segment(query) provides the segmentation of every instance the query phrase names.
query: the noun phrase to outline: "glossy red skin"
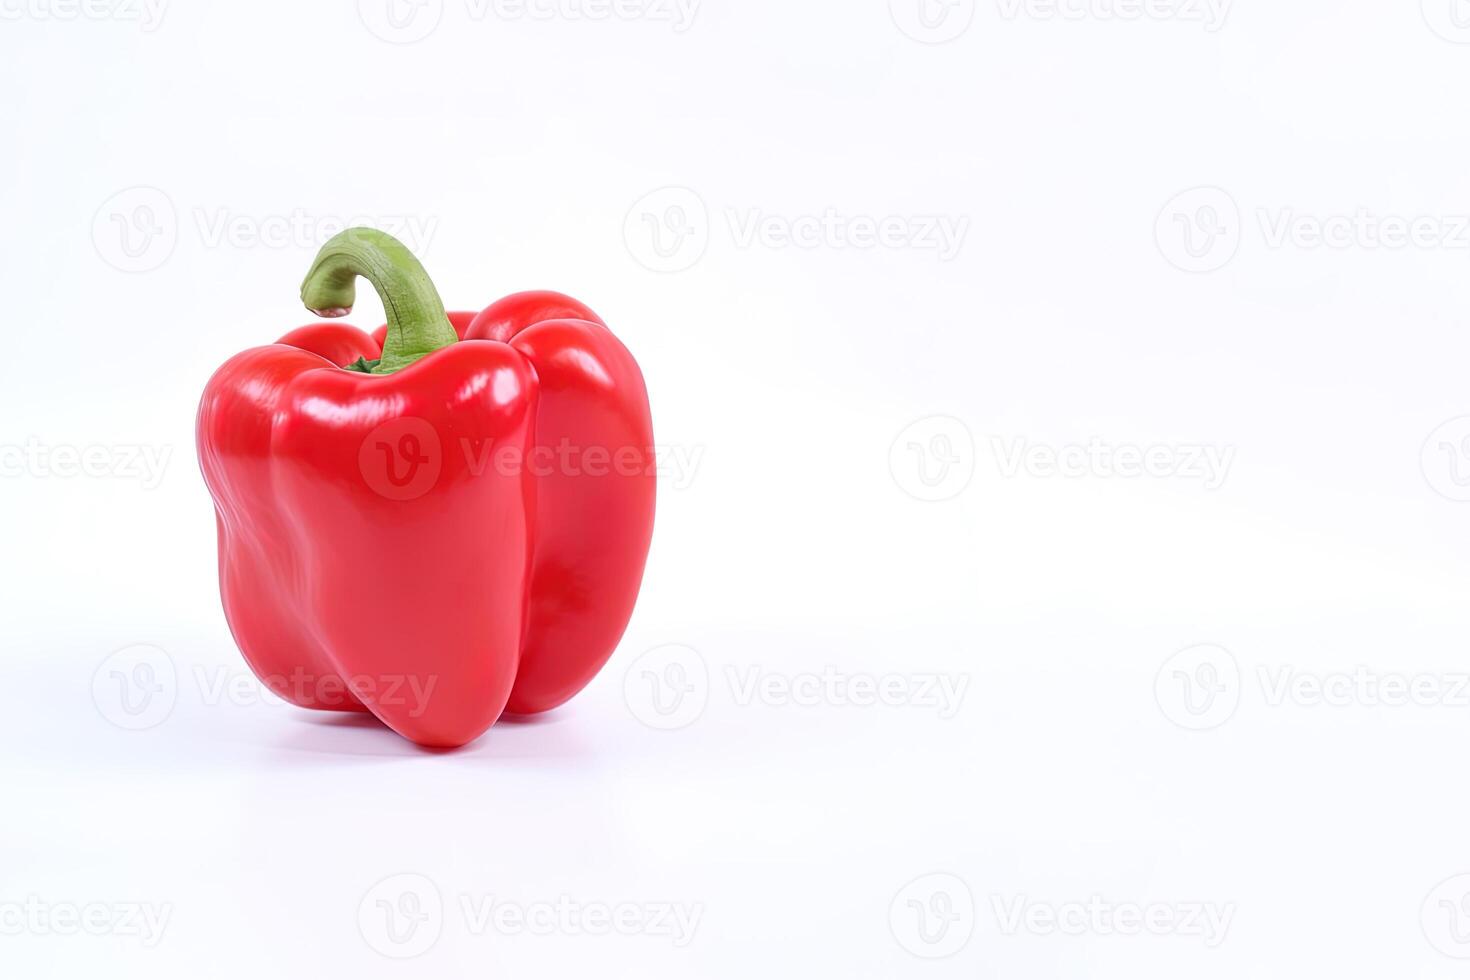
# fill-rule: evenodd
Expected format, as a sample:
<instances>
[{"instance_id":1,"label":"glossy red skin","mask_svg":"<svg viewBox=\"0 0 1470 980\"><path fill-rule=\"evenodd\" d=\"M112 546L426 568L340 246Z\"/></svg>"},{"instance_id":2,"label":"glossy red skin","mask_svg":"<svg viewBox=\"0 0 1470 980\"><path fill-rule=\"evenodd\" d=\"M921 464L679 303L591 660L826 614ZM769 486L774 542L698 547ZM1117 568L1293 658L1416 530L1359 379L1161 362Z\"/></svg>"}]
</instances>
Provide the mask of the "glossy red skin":
<instances>
[{"instance_id":1,"label":"glossy red skin","mask_svg":"<svg viewBox=\"0 0 1470 980\"><path fill-rule=\"evenodd\" d=\"M535 441L545 455L564 445L577 449L576 464L541 466L532 458L538 482L533 574L521 666L506 710L522 714L544 712L565 702L589 683L613 653L629 622L641 583L652 533L655 503L655 481L651 416L645 383L635 360L595 313L575 299L546 290L509 295L482 311L464 330L464 339L503 341L527 357L541 382ZM627 465L599 466L588 450L622 456Z\"/></svg>"},{"instance_id":2,"label":"glossy red skin","mask_svg":"<svg viewBox=\"0 0 1470 980\"><path fill-rule=\"evenodd\" d=\"M552 472L539 472L533 578L520 669L506 710L518 714L535 714L559 706L585 687L608 661L627 627L640 586L651 538L655 505L655 484L651 416L645 384L636 362L596 313L577 300L555 291L529 291L508 295L477 314L449 313L449 318L460 338L504 342L528 356L541 383L536 442L546 454L561 445L626 453L633 465L595 476L553 463ZM373 335L380 343L387 331L383 325Z\"/></svg>"},{"instance_id":3,"label":"glossy red skin","mask_svg":"<svg viewBox=\"0 0 1470 980\"><path fill-rule=\"evenodd\" d=\"M388 377L327 370L380 355L385 325L371 335L337 322L301 326L278 341L301 349L261 348L233 358L209 383L199 414L200 455L219 515L221 588L231 629L253 670L289 701L311 708L371 711L405 737L427 745L459 746L481 734L502 711L532 714L555 707L579 692L610 658L632 615L651 538L655 498L652 428L646 388L633 357L589 308L557 292L525 292L506 297L479 313L449 312L456 334L474 344L454 345ZM486 456L443 446L444 471L432 492L413 501L389 501L368 486L357 454L374 427L393 416L430 418L436 432L488 432L495 447L518 447L531 465L518 471L484 466ZM483 405L445 400L463 349L482 373L496 350L522 395L497 402L498 436ZM411 593L415 610L430 609L432 622L375 613ZM351 696L347 679L376 679L381 698ZM271 681L299 673L324 681L306 690ZM621 461L594 476L588 447ZM409 674L397 694L409 704L385 704L389 678ZM362 580L370 572L382 605L364 604ZM425 712L411 694L433 681ZM563 444L577 449L570 466L557 462ZM517 622L517 642L506 640L509 621Z\"/></svg>"},{"instance_id":4,"label":"glossy red skin","mask_svg":"<svg viewBox=\"0 0 1470 980\"><path fill-rule=\"evenodd\" d=\"M319 322L295 329L282 336L276 343L296 347L314 352L340 366L350 365L359 359L374 360L381 356L381 343L354 326L340 322Z\"/></svg>"},{"instance_id":5,"label":"glossy red skin","mask_svg":"<svg viewBox=\"0 0 1470 980\"><path fill-rule=\"evenodd\" d=\"M248 350L227 362L209 381L201 404L196 428L201 467L216 504L219 529L221 590L228 622L249 664L277 693L305 707L352 708L341 692L352 683L358 701L397 733L426 746L459 746L481 735L504 710L516 675L529 579L536 487L532 475L485 465L484 447L531 447L539 386L528 360L505 344L456 343L386 377L343 371L317 353L279 345ZM327 335L309 328L299 343L325 343ZM429 475L398 487L391 477ZM288 679L305 674L305 692ZM406 464L410 449L422 468ZM405 432L420 440L406 449Z\"/></svg>"},{"instance_id":6,"label":"glossy red skin","mask_svg":"<svg viewBox=\"0 0 1470 980\"><path fill-rule=\"evenodd\" d=\"M588 307L573 298L557 292L541 290L520 292L502 298L472 317L461 334L462 338L483 339L509 343L514 336L531 325L547 320L568 319L587 321L606 327L604 321Z\"/></svg>"}]
</instances>

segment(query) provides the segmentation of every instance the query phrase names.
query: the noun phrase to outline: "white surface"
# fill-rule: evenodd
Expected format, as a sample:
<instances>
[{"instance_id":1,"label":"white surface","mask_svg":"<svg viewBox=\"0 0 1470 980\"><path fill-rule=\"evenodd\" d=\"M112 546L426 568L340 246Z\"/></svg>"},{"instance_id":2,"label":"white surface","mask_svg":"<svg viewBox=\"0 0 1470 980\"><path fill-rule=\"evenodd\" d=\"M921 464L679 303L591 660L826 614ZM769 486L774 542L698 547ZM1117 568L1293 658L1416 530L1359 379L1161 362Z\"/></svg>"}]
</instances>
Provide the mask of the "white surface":
<instances>
[{"instance_id":1,"label":"white surface","mask_svg":"<svg viewBox=\"0 0 1470 980\"><path fill-rule=\"evenodd\" d=\"M381 3L171 3L144 25L110 0L71 17L61 0L0 0L3 339L0 612L0 972L7 976L433 976L1454 977L1470 951L1470 846L1465 835L1470 433L1470 132L1464 125L1470 14L1462 3L1064 3L935 4L723 2L617 8L617 17L429 0L392 25ZM465 752L426 755L381 729L262 703L226 633L216 594L212 513L193 458L192 414L205 378L227 356L306 321L295 288L323 238L364 216L415 245L451 307L477 307L518 288L558 287L599 309L644 365L660 443L688 463L665 478L644 594L623 647L587 692L542 722L500 725ZM39 917L90 907L101 935L61 935ZM589 935L567 912L624 915L633 935ZM1158 446L1149 475L1122 476L1112 455ZM419 930L384 931L404 894L420 900ZM684 671L687 700L648 700L671 664ZM88 450L100 476L66 476L66 449ZM885 685L891 704L854 704L852 683ZM953 716L924 694L931 681L952 684ZM152 668L153 701L117 684ZM367 294L353 322L373 327L381 311Z\"/></svg>"}]
</instances>

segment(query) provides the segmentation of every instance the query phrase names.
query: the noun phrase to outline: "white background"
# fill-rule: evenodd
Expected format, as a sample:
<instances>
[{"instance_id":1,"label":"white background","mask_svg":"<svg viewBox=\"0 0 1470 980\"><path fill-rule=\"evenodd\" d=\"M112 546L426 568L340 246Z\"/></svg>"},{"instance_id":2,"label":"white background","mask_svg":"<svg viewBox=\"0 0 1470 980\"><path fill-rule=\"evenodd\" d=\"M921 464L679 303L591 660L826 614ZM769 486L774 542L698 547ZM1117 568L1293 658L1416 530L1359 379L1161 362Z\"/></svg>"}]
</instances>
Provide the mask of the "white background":
<instances>
[{"instance_id":1,"label":"white background","mask_svg":"<svg viewBox=\"0 0 1470 980\"><path fill-rule=\"evenodd\" d=\"M0 971L7 976L231 976L1454 977L1469 955L1470 839L1466 834L1470 513L1470 128L1470 7L1461 0L1300 2L911 0L494 5L468 0L136 4L129 0L0 0L0 279L5 320L0 338ZM230 355L308 321L296 289L319 243L359 219L400 234L422 257L450 307L476 309L518 288L560 288L598 309L643 364L660 445L687 465L665 473L645 586L625 643L585 693L542 721L499 725L463 752L424 753L382 728L263 702L229 637L216 596L214 521L193 453L193 411L207 376ZM631 935L594 935L598 910L625 915ZM352 322L375 327L382 311L366 289ZM364 609L384 602L364 568Z\"/></svg>"}]
</instances>

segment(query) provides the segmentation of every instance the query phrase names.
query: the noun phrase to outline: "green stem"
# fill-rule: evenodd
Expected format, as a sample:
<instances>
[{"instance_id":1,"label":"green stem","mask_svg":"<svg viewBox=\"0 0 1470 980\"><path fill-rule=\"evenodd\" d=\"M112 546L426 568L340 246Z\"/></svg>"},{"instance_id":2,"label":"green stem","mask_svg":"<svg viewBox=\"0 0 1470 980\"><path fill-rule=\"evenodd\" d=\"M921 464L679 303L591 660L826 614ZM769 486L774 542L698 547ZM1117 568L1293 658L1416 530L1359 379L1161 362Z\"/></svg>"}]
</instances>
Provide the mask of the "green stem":
<instances>
[{"instance_id":1,"label":"green stem","mask_svg":"<svg viewBox=\"0 0 1470 980\"><path fill-rule=\"evenodd\" d=\"M403 244L383 232L368 228L350 228L333 237L321 248L301 288L301 298L306 307L321 316L334 317L349 314L355 301L355 280L360 275L371 283L383 303L388 327L381 359L369 373L385 374L401 369L428 354L456 342L457 336L445 313L443 303L422 265Z\"/></svg>"}]
</instances>

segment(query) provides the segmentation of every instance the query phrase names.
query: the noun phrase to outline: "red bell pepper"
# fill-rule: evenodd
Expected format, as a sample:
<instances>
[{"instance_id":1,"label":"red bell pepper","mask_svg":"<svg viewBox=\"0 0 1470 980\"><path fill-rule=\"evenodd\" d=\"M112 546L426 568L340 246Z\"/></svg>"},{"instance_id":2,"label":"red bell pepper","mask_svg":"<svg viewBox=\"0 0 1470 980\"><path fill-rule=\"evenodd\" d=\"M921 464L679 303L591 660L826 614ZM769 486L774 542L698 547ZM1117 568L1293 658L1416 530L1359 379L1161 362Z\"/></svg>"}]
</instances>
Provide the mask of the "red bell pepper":
<instances>
[{"instance_id":1,"label":"red bell pepper","mask_svg":"<svg viewBox=\"0 0 1470 980\"><path fill-rule=\"evenodd\" d=\"M199 410L197 435L201 466L217 512L221 593L230 629L252 670L276 693L301 707L370 711L399 734L427 746L459 746L479 736L503 713L541 712L567 701L594 677L622 637L637 596L652 530L654 494L651 423L644 381L633 357L591 310L560 293L536 292L508 296L479 313L446 313L433 285L407 248L381 232L350 228L324 245L302 287L302 300L320 316L343 316L353 307L355 277L368 278L382 298L389 322L374 336L344 324L320 323L290 331L275 345L248 350L225 363L208 383Z\"/></svg>"}]
</instances>

